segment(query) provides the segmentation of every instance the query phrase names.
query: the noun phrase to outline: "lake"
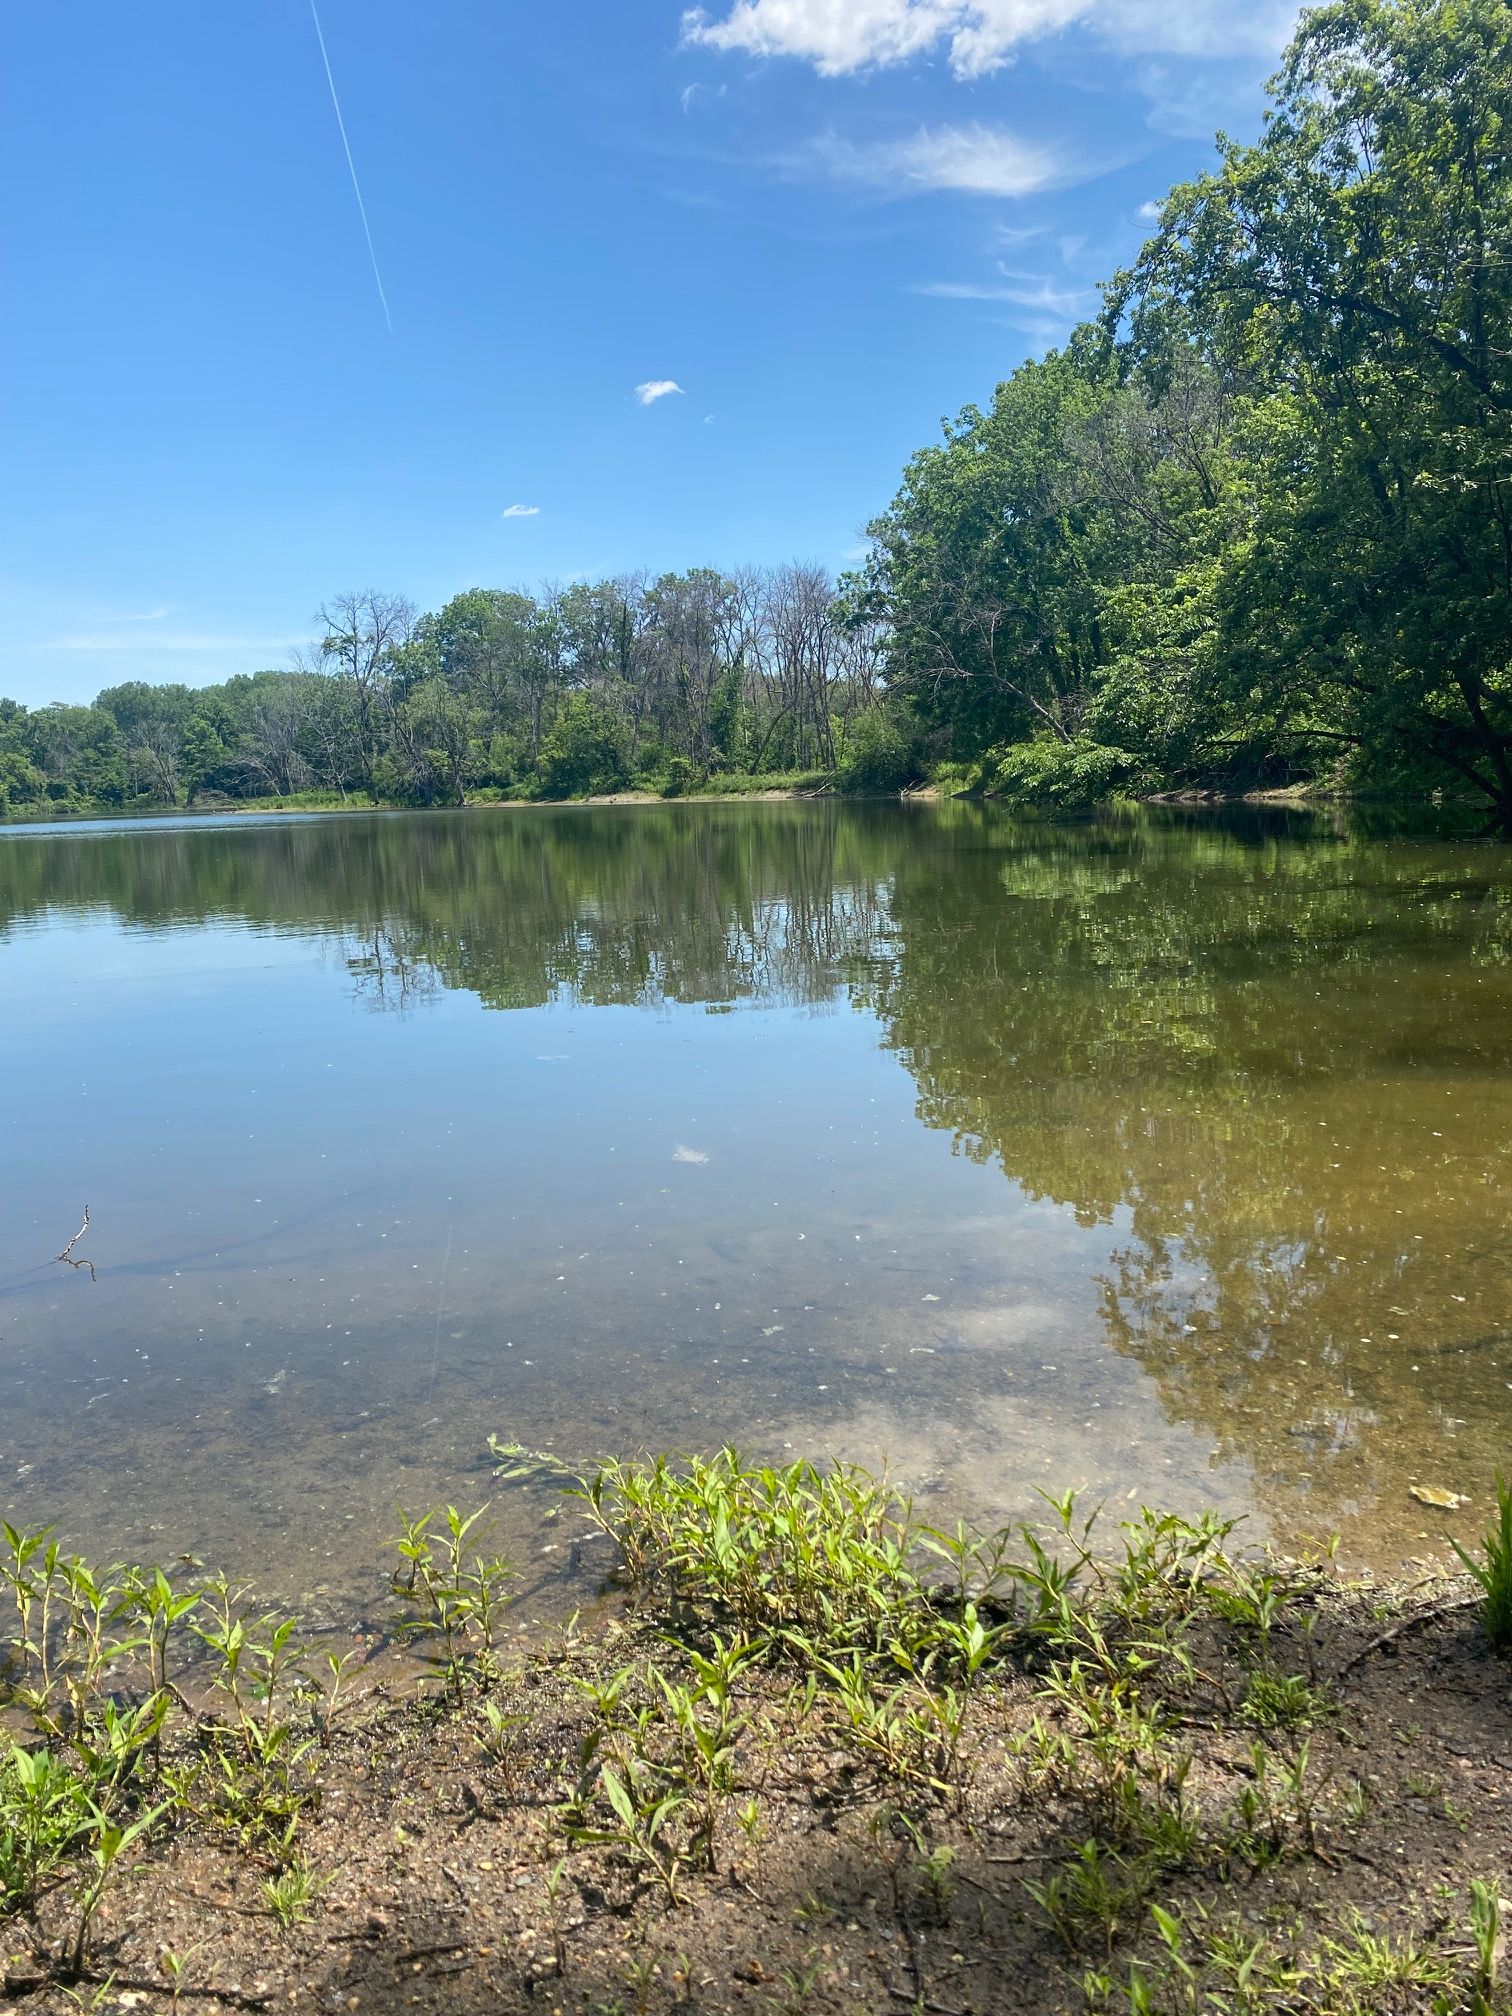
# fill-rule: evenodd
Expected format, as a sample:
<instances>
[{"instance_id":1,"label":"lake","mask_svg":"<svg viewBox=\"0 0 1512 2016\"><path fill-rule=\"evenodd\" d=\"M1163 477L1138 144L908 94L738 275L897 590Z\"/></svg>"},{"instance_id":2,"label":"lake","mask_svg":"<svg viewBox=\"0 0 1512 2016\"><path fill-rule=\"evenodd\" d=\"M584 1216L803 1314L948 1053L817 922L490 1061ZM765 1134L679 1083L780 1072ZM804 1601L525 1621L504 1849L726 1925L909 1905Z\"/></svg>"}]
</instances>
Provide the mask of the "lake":
<instances>
[{"instance_id":1,"label":"lake","mask_svg":"<svg viewBox=\"0 0 1512 2016\"><path fill-rule=\"evenodd\" d=\"M887 1462L930 1515L1028 1516L1039 1488L1241 1514L1288 1546L1339 1533L1347 1558L1389 1566L1477 1530L1512 1438L1512 848L1361 836L1342 815L1153 811L1081 826L1025 825L980 804L810 801L119 822L0 831L0 1508L113 1558L197 1553L336 1620L372 1606L394 1507L492 1496L535 1605L560 1608L594 1579L552 1490L493 1482L487 1434L566 1458L719 1444ZM1425 1510L1411 1483L1470 1495L1457 1516Z\"/></svg>"}]
</instances>

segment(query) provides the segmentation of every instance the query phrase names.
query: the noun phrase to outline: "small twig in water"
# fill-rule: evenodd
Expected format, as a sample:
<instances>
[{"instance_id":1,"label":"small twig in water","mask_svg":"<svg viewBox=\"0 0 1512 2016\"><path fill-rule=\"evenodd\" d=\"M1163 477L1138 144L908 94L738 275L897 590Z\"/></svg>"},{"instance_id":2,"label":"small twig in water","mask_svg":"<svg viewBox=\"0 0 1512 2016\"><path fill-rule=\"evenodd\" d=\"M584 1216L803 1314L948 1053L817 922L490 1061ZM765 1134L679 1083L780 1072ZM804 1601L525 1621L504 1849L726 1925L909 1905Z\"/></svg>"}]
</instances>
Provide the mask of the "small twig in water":
<instances>
[{"instance_id":1,"label":"small twig in water","mask_svg":"<svg viewBox=\"0 0 1512 2016\"><path fill-rule=\"evenodd\" d=\"M94 1264L89 1258L76 1259L72 1257L74 1249L90 1228L90 1212L87 1204L84 1208L83 1222L79 1230L67 1243L60 1253L55 1257L57 1261L77 1270L87 1268L93 1281L98 1280Z\"/></svg>"}]
</instances>

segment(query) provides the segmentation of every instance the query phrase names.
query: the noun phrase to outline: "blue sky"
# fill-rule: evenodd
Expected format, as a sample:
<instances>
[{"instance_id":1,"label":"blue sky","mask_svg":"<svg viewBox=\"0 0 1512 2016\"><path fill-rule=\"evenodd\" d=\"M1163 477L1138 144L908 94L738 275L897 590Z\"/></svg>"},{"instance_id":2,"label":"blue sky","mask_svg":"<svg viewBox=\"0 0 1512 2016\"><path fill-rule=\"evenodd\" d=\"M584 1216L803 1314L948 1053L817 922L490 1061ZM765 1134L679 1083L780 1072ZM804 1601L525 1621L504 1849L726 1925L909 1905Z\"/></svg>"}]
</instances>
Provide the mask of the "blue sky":
<instances>
[{"instance_id":1,"label":"blue sky","mask_svg":"<svg viewBox=\"0 0 1512 2016\"><path fill-rule=\"evenodd\" d=\"M1250 135L1294 9L1276 0L710 0L700 15L670 0L318 0L392 326L387 326L307 0L76 0L8 8L0 19L0 172L9 195L0 229L0 693L39 705L129 678L208 680L285 661L327 594L372 584L432 607L463 587L800 557L842 566L912 450L1095 304L1094 284L1134 252L1146 227L1140 208L1211 159L1214 128Z\"/></svg>"}]
</instances>

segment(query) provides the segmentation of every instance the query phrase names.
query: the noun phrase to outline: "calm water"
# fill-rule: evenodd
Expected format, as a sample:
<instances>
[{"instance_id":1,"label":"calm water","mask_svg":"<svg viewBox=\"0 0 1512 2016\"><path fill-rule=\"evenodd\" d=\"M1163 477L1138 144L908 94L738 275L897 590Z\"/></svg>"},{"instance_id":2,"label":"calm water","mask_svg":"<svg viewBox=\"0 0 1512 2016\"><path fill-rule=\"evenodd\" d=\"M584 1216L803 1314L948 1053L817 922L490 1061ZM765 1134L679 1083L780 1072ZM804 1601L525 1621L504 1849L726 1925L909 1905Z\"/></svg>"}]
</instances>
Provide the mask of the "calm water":
<instances>
[{"instance_id":1,"label":"calm water","mask_svg":"<svg viewBox=\"0 0 1512 2016\"><path fill-rule=\"evenodd\" d=\"M0 833L0 1509L113 1555L196 1551L339 1617L370 1602L393 1503L488 1495L487 1432L572 1457L719 1442L884 1459L939 1512L1022 1514L1038 1484L1247 1512L1283 1541L1340 1531L1351 1555L1389 1563L1437 1542L1446 1522L1410 1498L1411 1481L1486 1496L1512 1453L1512 849L1352 838L1336 821L1277 815L1030 829L980 807L802 803L150 823ZM503 1490L501 1518L542 1602L565 1593L573 1532L541 1488ZM97 1279L53 1262L88 1203Z\"/></svg>"}]
</instances>

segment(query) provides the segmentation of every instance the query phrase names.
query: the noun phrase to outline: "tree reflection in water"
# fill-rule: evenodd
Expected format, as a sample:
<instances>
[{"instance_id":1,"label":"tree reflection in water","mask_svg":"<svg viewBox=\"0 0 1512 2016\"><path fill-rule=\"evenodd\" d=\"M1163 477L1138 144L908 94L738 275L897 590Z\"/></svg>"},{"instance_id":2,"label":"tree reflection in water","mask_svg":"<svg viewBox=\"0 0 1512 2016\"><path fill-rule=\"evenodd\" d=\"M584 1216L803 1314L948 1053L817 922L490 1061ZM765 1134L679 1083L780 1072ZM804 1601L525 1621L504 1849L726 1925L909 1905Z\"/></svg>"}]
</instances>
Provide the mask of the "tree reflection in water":
<instances>
[{"instance_id":1,"label":"tree reflection in water","mask_svg":"<svg viewBox=\"0 0 1512 2016\"><path fill-rule=\"evenodd\" d=\"M414 1014L439 990L465 990L498 1011L561 1000L630 1007L771 1005L867 1013L914 1077L920 1121L949 1133L957 1151L1109 1236L1111 1258L1096 1283L1107 1341L1153 1379L1169 1416L1211 1435L1219 1456L1251 1465L1261 1496L1289 1526L1350 1517L1461 1460L1454 1484L1482 1489L1512 1401L1512 1071L1512 849L1453 841L1375 837L1335 815L1151 811L1080 827L1024 826L979 805L843 805L823 802L145 825L104 835L0 836L0 935L46 912L101 913L154 928L221 923L319 939L373 1010Z\"/></svg>"}]
</instances>

